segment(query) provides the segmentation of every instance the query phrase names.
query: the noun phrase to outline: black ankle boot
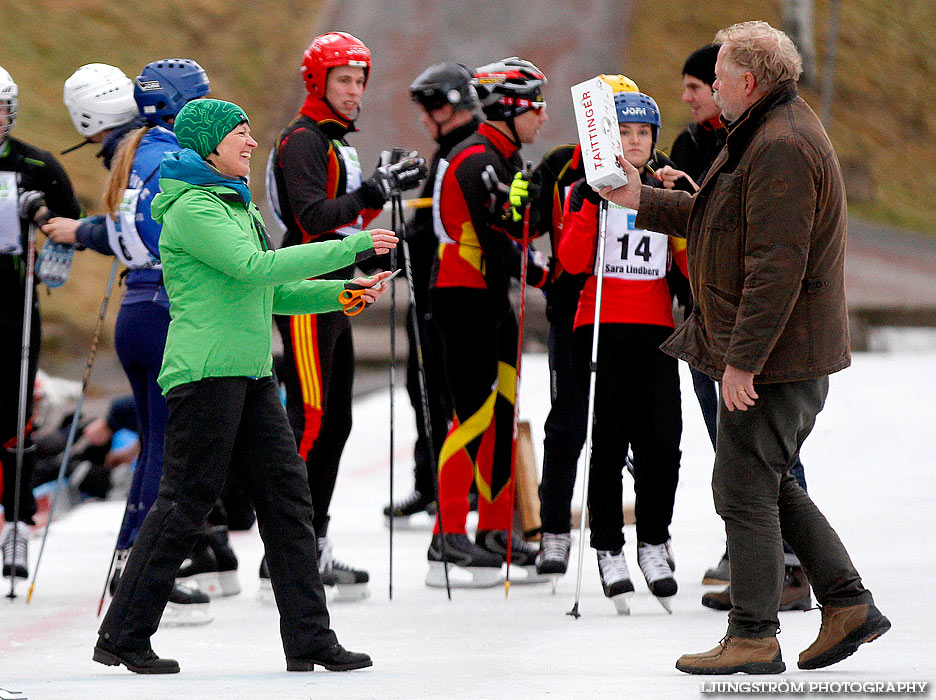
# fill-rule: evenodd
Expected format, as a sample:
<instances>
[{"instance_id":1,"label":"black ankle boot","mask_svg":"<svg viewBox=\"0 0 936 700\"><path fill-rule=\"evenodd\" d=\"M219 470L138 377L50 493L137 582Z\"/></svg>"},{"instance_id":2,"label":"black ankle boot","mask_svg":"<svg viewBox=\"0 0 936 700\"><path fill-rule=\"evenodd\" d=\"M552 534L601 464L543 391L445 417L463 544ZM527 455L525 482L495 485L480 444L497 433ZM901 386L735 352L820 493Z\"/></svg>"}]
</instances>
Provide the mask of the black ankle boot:
<instances>
[{"instance_id":1,"label":"black ankle boot","mask_svg":"<svg viewBox=\"0 0 936 700\"><path fill-rule=\"evenodd\" d=\"M178 662L172 659L158 657L152 649L141 651L121 650L106 640L99 639L94 648L93 660L99 663L110 666L118 666L122 664L130 671L141 674L159 674L178 673L180 669Z\"/></svg>"},{"instance_id":2,"label":"black ankle boot","mask_svg":"<svg viewBox=\"0 0 936 700\"><path fill-rule=\"evenodd\" d=\"M336 643L330 646L303 657L287 658L287 671L313 671L316 664L330 671L347 671L369 667L373 665L370 657L366 654L347 651L340 644Z\"/></svg>"}]
</instances>

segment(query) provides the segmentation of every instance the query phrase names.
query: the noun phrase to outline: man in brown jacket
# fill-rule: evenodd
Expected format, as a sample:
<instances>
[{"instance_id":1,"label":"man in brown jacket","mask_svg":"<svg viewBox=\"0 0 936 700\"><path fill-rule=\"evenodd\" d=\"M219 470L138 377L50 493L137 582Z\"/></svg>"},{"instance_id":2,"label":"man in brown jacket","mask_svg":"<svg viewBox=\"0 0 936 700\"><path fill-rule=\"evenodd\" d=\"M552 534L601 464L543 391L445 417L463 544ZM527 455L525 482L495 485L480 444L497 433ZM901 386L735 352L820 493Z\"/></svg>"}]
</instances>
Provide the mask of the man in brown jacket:
<instances>
[{"instance_id":1,"label":"man in brown jacket","mask_svg":"<svg viewBox=\"0 0 936 700\"><path fill-rule=\"evenodd\" d=\"M788 542L799 557L822 608L822 623L817 640L799 656L798 667L811 670L836 663L888 630L891 623L875 607L837 534L789 472L828 395L828 375L851 364L844 287L844 259L847 217L844 187L838 160L820 121L795 90L803 64L790 38L763 22L744 22L718 32L714 41L722 44L716 64L715 95L728 129L727 143L695 194L641 186L638 174L622 162L630 182L625 187L601 190L602 196L639 211L635 226L686 238L695 306L688 320L662 347L722 383L713 489L716 510L725 522L731 566L731 608L727 635L714 650L681 656L676 668L693 674L779 673L785 670L776 636L779 625L777 613L784 572L782 538Z\"/></svg>"}]
</instances>

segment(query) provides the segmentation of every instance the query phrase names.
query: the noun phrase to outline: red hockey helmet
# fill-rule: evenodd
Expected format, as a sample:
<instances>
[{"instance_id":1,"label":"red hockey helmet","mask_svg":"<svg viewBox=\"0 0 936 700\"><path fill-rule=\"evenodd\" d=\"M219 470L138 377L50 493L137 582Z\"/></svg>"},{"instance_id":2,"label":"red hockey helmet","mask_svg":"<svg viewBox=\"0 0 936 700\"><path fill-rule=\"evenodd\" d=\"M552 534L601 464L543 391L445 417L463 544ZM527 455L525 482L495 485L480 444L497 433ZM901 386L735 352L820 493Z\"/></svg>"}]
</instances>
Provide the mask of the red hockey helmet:
<instances>
[{"instance_id":1,"label":"red hockey helmet","mask_svg":"<svg viewBox=\"0 0 936 700\"><path fill-rule=\"evenodd\" d=\"M329 32L315 38L304 53L303 61L300 70L308 91L313 97L324 98L328 72L332 68L345 65L364 68L365 88L371 65L371 55L369 49L358 39L352 35L344 32Z\"/></svg>"}]
</instances>

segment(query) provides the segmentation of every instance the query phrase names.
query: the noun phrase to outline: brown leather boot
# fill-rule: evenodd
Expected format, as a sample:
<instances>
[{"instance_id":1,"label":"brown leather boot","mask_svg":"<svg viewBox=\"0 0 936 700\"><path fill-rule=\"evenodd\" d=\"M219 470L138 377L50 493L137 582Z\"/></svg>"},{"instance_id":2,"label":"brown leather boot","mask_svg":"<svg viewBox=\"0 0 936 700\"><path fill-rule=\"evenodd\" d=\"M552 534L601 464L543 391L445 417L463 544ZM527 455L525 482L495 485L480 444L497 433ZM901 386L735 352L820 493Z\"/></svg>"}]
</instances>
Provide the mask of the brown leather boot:
<instances>
[{"instance_id":1,"label":"brown leather boot","mask_svg":"<svg viewBox=\"0 0 936 700\"><path fill-rule=\"evenodd\" d=\"M718 675L739 673L758 674L776 674L784 672L786 667L782 660L779 644L775 636L760 638L735 638L726 635L717 647L706 652L681 656L676 663L676 668L684 673L706 675Z\"/></svg>"},{"instance_id":2,"label":"brown leather boot","mask_svg":"<svg viewBox=\"0 0 936 700\"><path fill-rule=\"evenodd\" d=\"M804 610L810 609L812 602L809 583L801 567L787 567L779 607L779 611ZM731 610L730 586L718 592L710 592L703 595L702 600L702 605L715 610L726 611Z\"/></svg>"},{"instance_id":3,"label":"brown leather boot","mask_svg":"<svg viewBox=\"0 0 936 700\"><path fill-rule=\"evenodd\" d=\"M871 603L845 607L821 606L822 620L818 637L807 649L800 653L797 665L801 669L811 670L825 667L841 661L854 653L861 644L872 641L886 632L891 626L890 621Z\"/></svg>"}]
</instances>

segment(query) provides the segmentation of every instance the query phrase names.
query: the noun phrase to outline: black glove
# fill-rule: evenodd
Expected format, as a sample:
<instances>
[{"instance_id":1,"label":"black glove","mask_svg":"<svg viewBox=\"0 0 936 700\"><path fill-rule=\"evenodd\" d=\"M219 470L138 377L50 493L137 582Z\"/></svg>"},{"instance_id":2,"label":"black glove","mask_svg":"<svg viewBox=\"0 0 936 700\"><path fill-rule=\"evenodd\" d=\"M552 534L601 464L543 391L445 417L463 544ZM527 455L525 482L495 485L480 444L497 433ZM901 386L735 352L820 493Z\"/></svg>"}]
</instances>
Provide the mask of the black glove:
<instances>
[{"instance_id":1,"label":"black glove","mask_svg":"<svg viewBox=\"0 0 936 700\"><path fill-rule=\"evenodd\" d=\"M377 167L370 181L380 189L386 201L396 194L417 188L422 180L426 177L428 170L425 160L419 156L417 152L413 151L409 155L398 162Z\"/></svg>"},{"instance_id":2,"label":"black glove","mask_svg":"<svg viewBox=\"0 0 936 700\"><path fill-rule=\"evenodd\" d=\"M585 200L596 205L600 205L602 199L596 190L585 182L583 182L579 185L582 189L582 195Z\"/></svg>"},{"instance_id":3,"label":"black glove","mask_svg":"<svg viewBox=\"0 0 936 700\"><path fill-rule=\"evenodd\" d=\"M19 215L21 219L34 224L37 213L45 207L44 194L38 191L33 190L22 192L19 198Z\"/></svg>"}]
</instances>

